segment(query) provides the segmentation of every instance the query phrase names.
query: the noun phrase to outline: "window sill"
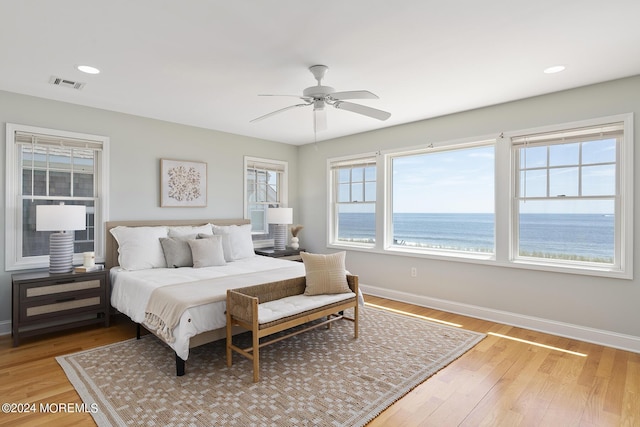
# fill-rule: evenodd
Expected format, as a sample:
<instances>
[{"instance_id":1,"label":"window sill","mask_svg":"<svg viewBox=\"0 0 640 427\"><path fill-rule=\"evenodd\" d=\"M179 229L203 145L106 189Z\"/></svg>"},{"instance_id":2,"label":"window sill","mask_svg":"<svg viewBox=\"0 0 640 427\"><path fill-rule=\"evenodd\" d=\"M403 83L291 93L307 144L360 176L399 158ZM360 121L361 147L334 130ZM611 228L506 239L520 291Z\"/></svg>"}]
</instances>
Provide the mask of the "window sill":
<instances>
[{"instance_id":1,"label":"window sill","mask_svg":"<svg viewBox=\"0 0 640 427\"><path fill-rule=\"evenodd\" d=\"M365 247L357 245L337 244L328 244L326 248L341 250L347 250L388 255L410 257L453 262L459 262L501 267L569 274L632 280L633 276L631 269L624 271L612 267L591 265L586 266L569 264L563 265L556 263L542 262L535 260L497 260L495 254L473 253L468 253L456 251L430 251L393 247L382 249L374 247Z\"/></svg>"}]
</instances>

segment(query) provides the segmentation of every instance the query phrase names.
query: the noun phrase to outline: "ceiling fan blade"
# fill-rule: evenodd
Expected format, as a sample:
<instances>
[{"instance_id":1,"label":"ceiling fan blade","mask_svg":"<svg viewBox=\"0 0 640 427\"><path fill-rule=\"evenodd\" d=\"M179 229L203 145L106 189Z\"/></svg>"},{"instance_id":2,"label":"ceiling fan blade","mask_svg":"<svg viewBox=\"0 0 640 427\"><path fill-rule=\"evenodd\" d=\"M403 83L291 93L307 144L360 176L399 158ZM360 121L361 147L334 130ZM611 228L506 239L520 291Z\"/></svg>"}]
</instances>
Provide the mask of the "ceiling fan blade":
<instances>
[{"instance_id":1,"label":"ceiling fan blade","mask_svg":"<svg viewBox=\"0 0 640 427\"><path fill-rule=\"evenodd\" d=\"M334 104L335 108L349 111L360 114L383 121L388 119L391 115L391 113L366 106L349 102L339 101Z\"/></svg>"},{"instance_id":2,"label":"ceiling fan blade","mask_svg":"<svg viewBox=\"0 0 640 427\"><path fill-rule=\"evenodd\" d=\"M327 121L326 110L324 109L314 109L314 130L315 132L319 132L327 130Z\"/></svg>"},{"instance_id":3,"label":"ceiling fan blade","mask_svg":"<svg viewBox=\"0 0 640 427\"><path fill-rule=\"evenodd\" d=\"M282 94L260 94L257 96L272 97L292 97L301 99L307 101L311 100L313 98L298 95Z\"/></svg>"},{"instance_id":4,"label":"ceiling fan blade","mask_svg":"<svg viewBox=\"0 0 640 427\"><path fill-rule=\"evenodd\" d=\"M251 120L250 119L250 123L260 121L274 115L294 108L308 106L313 104L303 103L305 104L297 104L286 107L269 113Z\"/></svg>"},{"instance_id":5,"label":"ceiling fan blade","mask_svg":"<svg viewBox=\"0 0 640 427\"><path fill-rule=\"evenodd\" d=\"M379 97L371 92L364 90L358 90L356 91L349 91L335 92L329 95L333 100L357 99L379 99Z\"/></svg>"}]
</instances>

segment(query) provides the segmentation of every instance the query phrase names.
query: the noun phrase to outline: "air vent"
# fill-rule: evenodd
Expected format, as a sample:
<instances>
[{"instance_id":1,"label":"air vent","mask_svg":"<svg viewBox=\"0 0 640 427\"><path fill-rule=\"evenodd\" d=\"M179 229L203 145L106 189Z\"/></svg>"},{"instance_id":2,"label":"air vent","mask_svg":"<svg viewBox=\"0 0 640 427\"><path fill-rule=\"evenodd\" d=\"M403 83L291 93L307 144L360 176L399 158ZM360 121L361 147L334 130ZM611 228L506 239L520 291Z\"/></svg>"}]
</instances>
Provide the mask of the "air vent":
<instances>
[{"instance_id":1,"label":"air vent","mask_svg":"<svg viewBox=\"0 0 640 427\"><path fill-rule=\"evenodd\" d=\"M73 89L80 90L86 85L82 82L78 82L54 76L51 76L49 83L56 85Z\"/></svg>"}]
</instances>

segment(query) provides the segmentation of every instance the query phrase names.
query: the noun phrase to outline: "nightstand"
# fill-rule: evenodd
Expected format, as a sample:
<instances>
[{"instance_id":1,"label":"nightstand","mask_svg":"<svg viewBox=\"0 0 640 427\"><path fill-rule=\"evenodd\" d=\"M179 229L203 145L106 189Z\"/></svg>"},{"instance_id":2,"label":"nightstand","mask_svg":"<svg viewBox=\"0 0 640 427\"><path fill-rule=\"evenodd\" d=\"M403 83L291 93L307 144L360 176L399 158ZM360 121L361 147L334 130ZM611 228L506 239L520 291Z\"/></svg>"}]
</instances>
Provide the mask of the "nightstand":
<instances>
[{"instance_id":1,"label":"nightstand","mask_svg":"<svg viewBox=\"0 0 640 427\"><path fill-rule=\"evenodd\" d=\"M18 346L20 338L48 333L85 325L103 323L105 327L109 327L109 282L107 269L83 273L66 273L52 274L45 270L12 274L12 324L13 346Z\"/></svg>"},{"instance_id":2,"label":"nightstand","mask_svg":"<svg viewBox=\"0 0 640 427\"><path fill-rule=\"evenodd\" d=\"M290 260L295 261L303 261L299 253L306 251L303 249L297 249L287 248L284 250L279 250L277 251L272 248L264 248L262 249L256 249L255 252L258 255L270 257Z\"/></svg>"}]
</instances>

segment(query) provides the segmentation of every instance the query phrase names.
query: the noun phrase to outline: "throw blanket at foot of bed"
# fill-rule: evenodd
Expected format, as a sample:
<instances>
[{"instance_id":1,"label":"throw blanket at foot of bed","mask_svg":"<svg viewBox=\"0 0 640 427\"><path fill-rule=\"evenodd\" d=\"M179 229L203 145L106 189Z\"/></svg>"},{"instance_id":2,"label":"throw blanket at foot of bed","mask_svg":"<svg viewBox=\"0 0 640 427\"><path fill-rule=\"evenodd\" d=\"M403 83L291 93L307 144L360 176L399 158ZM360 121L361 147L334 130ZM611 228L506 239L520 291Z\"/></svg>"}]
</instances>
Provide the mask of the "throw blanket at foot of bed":
<instances>
[{"instance_id":1,"label":"throw blanket at foot of bed","mask_svg":"<svg viewBox=\"0 0 640 427\"><path fill-rule=\"evenodd\" d=\"M190 308L212 303L225 301L227 289L248 286L296 277L300 276L300 268L287 267L253 273L240 274L196 281L169 285L154 289L149 299L145 314L145 324L153 333L169 343L174 343L173 329L178 325L183 313Z\"/></svg>"},{"instance_id":2,"label":"throw blanket at foot of bed","mask_svg":"<svg viewBox=\"0 0 640 427\"><path fill-rule=\"evenodd\" d=\"M227 365L232 367L232 351L237 352L253 361L253 382L259 382L259 348L326 324L329 328L333 321L344 319L354 321L354 337L358 338L358 276L347 275L347 283L352 292L308 296L304 294L307 278L301 277L237 289L227 290L227 339L226 343ZM252 332L252 347L240 348L232 343L232 329L235 324ZM307 327L277 337L261 343L260 338L320 319L325 317L326 321L311 324ZM353 307L354 317L350 318L344 316L342 311Z\"/></svg>"}]
</instances>

